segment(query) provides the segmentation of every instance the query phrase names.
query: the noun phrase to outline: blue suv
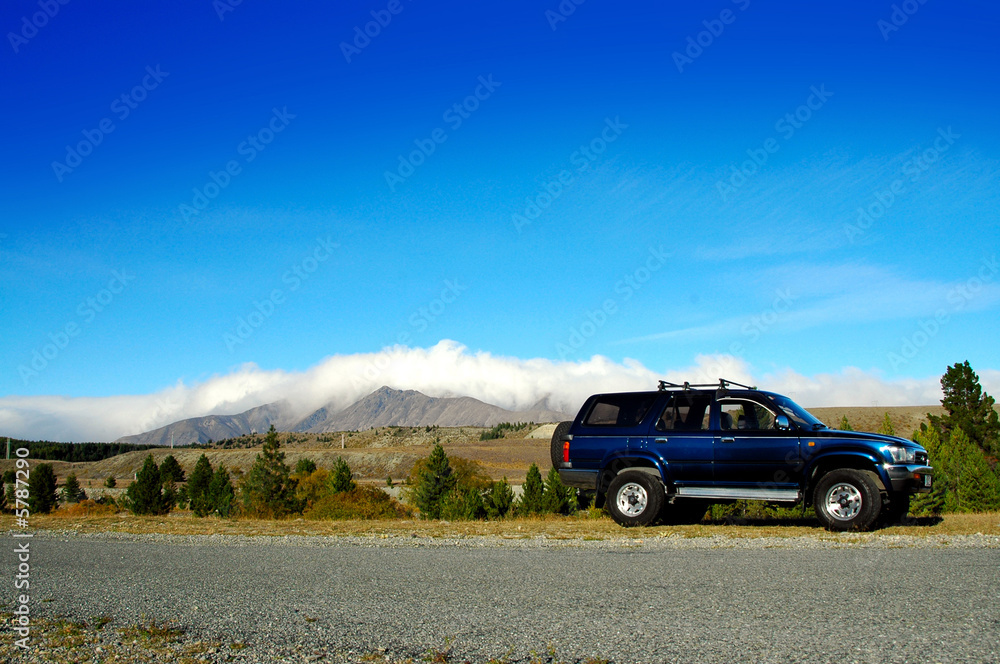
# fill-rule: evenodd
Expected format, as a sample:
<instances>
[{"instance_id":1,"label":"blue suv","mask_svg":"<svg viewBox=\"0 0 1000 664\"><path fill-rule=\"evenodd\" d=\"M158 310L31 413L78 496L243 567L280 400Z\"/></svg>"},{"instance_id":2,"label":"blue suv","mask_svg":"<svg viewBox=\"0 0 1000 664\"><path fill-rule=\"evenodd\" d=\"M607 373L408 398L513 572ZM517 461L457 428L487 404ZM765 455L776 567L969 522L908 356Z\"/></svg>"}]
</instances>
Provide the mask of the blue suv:
<instances>
[{"instance_id":1,"label":"blue suv","mask_svg":"<svg viewBox=\"0 0 1000 664\"><path fill-rule=\"evenodd\" d=\"M672 522L699 521L710 504L746 499L781 504L810 503L824 526L832 530L866 530L881 522L895 522L907 514L911 494L931 491L932 473L926 450L912 441L873 433L832 430L788 397L721 379L717 385L681 385L660 381L658 391L592 395L573 421L559 424L551 440L552 461L565 485L596 492L598 504L604 503L613 520L624 526L644 526L659 521Z\"/></svg>"}]
</instances>

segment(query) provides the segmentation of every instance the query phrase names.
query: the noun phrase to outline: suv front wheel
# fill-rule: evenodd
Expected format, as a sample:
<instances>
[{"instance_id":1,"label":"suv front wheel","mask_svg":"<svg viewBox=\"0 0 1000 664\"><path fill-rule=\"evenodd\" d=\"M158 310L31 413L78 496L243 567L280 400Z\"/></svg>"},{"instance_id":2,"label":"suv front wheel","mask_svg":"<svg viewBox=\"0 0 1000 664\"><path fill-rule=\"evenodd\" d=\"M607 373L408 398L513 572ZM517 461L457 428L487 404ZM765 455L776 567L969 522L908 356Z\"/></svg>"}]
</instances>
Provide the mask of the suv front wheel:
<instances>
[{"instance_id":1,"label":"suv front wheel","mask_svg":"<svg viewBox=\"0 0 1000 664\"><path fill-rule=\"evenodd\" d=\"M663 486L657 478L651 474L636 470L630 470L619 473L611 482L607 492L606 507L613 520L620 525L628 527L651 525L660 514L665 498Z\"/></svg>"},{"instance_id":2,"label":"suv front wheel","mask_svg":"<svg viewBox=\"0 0 1000 664\"><path fill-rule=\"evenodd\" d=\"M855 530L866 530L875 524L881 510L882 501L880 491L871 472L853 469L842 469L829 472L820 479L816 486L813 497L816 514L821 522L827 529L840 531Z\"/></svg>"}]
</instances>

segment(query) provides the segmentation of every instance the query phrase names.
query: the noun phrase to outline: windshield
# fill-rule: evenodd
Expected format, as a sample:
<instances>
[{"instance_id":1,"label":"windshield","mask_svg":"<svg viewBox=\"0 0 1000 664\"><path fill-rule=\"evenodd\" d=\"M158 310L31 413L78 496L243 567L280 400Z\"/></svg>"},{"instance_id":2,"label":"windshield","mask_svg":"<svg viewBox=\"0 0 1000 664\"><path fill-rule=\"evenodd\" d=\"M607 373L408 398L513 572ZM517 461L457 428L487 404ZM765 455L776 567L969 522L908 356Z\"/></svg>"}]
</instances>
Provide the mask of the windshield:
<instances>
[{"instance_id":1,"label":"windshield","mask_svg":"<svg viewBox=\"0 0 1000 664\"><path fill-rule=\"evenodd\" d=\"M807 430L814 430L828 428L825 424L816 418L803 408L789 398L775 394L768 394L773 402L797 425L801 428Z\"/></svg>"}]
</instances>

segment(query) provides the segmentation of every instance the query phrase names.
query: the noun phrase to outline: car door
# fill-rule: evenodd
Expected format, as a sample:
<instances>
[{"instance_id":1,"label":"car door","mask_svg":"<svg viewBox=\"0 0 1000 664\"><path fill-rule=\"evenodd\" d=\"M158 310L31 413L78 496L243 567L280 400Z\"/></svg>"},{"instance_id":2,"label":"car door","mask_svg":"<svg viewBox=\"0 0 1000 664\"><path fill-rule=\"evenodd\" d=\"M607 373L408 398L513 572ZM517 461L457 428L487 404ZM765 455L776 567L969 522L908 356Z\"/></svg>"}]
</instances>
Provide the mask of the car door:
<instances>
[{"instance_id":1,"label":"car door","mask_svg":"<svg viewBox=\"0 0 1000 664\"><path fill-rule=\"evenodd\" d=\"M784 489L796 488L795 475L800 459L800 443L796 429L777 429L777 412L772 408L754 399L742 397L725 397L715 401L714 436L714 475L717 487L746 487Z\"/></svg>"},{"instance_id":2,"label":"car door","mask_svg":"<svg viewBox=\"0 0 1000 664\"><path fill-rule=\"evenodd\" d=\"M712 400L711 393L685 392L673 393L652 424L647 437L647 447L661 458L665 465L669 479L676 487L695 486L711 486L713 482L713 434L709 427L710 409Z\"/></svg>"}]
</instances>

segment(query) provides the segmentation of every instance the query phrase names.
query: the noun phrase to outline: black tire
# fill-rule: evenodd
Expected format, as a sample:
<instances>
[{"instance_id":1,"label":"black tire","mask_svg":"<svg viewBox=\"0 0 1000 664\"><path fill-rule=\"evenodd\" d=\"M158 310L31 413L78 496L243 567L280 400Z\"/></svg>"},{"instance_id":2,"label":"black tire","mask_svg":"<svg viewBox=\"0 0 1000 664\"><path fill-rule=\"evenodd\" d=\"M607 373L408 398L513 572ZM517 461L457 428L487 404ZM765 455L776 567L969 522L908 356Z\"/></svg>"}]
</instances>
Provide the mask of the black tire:
<instances>
[{"instance_id":1,"label":"black tire","mask_svg":"<svg viewBox=\"0 0 1000 664\"><path fill-rule=\"evenodd\" d=\"M829 472L820 479L815 488L813 496L814 507L818 518L825 528L837 531L868 530L875 524L881 511L882 503L881 493L872 472L852 469L841 469Z\"/></svg>"},{"instance_id":2,"label":"black tire","mask_svg":"<svg viewBox=\"0 0 1000 664\"><path fill-rule=\"evenodd\" d=\"M906 523L909 512L911 495L907 493L895 493L890 496L890 503L882 508L882 523L888 526Z\"/></svg>"},{"instance_id":3,"label":"black tire","mask_svg":"<svg viewBox=\"0 0 1000 664\"><path fill-rule=\"evenodd\" d=\"M563 450L562 439L568 432L573 422L560 422L553 433L550 444L550 448L552 467L557 468L562 467L563 461Z\"/></svg>"},{"instance_id":4,"label":"black tire","mask_svg":"<svg viewBox=\"0 0 1000 664\"><path fill-rule=\"evenodd\" d=\"M659 479L652 474L636 470L627 470L617 475L611 482L607 490L606 508L613 520L621 526L627 527L652 525L660 515L665 499L664 488Z\"/></svg>"},{"instance_id":5,"label":"black tire","mask_svg":"<svg viewBox=\"0 0 1000 664\"><path fill-rule=\"evenodd\" d=\"M705 501L693 499L676 499L673 504L664 504L661 515L661 521L666 524L692 524L699 523L704 517L711 503Z\"/></svg>"}]
</instances>

